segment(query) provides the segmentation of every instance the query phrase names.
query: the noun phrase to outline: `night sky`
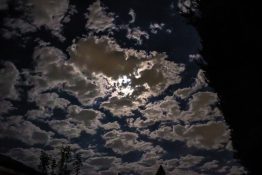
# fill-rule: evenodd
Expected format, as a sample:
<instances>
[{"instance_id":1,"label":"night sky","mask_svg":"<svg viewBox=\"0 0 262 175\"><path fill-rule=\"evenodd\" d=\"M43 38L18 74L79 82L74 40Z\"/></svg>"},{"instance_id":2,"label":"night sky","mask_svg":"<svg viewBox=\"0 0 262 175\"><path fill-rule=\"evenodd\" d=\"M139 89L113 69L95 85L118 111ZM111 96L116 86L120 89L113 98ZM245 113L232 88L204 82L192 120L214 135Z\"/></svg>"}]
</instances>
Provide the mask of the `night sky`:
<instances>
[{"instance_id":1,"label":"night sky","mask_svg":"<svg viewBox=\"0 0 262 175\"><path fill-rule=\"evenodd\" d=\"M0 152L2 161L10 158L38 171L41 150L55 158L59 157L59 147L70 146L73 152L82 156L83 166L79 174L88 175L115 175L119 173L126 175L152 175L162 165L167 174L210 175L227 175L260 174L258 164L253 157L258 157L259 149L258 141L261 131L258 120L260 111L255 99L259 99L259 75L260 65L255 61L258 57L253 50L257 50L255 31L259 31L257 26L249 21L257 15L248 6L220 1L173 0L156 1L136 0L132 1L110 0L83 1L79 0L0 0L1 23L0 28L1 48L0 59ZM0 165L0 172L4 169L5 165ZM253 46L251 50L247 45Z\"/></svg>"}]
</instances>

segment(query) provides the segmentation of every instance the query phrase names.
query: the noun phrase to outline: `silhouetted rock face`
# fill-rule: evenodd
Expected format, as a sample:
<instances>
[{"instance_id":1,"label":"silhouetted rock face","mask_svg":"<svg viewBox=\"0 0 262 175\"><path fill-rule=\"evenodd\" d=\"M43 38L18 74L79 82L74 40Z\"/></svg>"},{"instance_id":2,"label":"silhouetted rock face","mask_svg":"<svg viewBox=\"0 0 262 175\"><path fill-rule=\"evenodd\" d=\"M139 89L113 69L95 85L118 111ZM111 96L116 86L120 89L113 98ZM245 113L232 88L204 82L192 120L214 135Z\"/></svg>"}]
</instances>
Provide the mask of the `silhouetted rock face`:
<instances>
[{"instance_id":1,"label":"silhouetted rock face","mask_svg":"<svg viewBox=\"0 0 262 175\"><path fill-rule=\"evenodd\" d=\"M0 155L0 175L41 175L41 173L40 173L29 167L28 167L21 163L6 156L2 155Z\"/></svg>"},{"instance_id":2,"label":"silhouetted rock face","mask_svg":"<svg viewBox=\"0 0 262 175\"><path fill-rule=\"evenodd\" d=\"M163 167L162 166L161 164L156 174L157 175L166 175L166 174Z\"/></svg>"}]
</instances>

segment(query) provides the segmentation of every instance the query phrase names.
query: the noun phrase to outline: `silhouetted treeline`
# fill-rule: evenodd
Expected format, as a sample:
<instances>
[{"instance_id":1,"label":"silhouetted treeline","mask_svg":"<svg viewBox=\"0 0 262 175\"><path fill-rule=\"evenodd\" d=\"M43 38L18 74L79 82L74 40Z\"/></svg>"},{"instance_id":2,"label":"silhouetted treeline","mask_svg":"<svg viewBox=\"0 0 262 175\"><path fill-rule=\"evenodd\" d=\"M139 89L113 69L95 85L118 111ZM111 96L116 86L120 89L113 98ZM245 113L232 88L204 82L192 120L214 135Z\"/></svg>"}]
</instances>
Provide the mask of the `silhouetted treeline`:
<instances>
[{"instance_id":1,"label":"silhouetted treeline","mask_svg":"<svg viewBox=\"0 0 262 175\"><path fill-rule=\"evenodd\" d=\"M60 149L60 156L59 160L58 160L50 155L43 151L41 152L40 159L39 169L43 175L79 175L80 173L81 167L83 166L82 161L81 154L73 154L71 150L70 146L62 146ZM166 175L164 169L161 164L156 173L156 175ZM84 172L84 173L88 175L88 172ZM118 173L118 175L121 175L121 173Z\"/></svg>"},{"instance_id":2,"label":"silhouetted treeline","mask_svg":"<svg viewBox=\"0 0 262 175\"><path fill-rule=\"evenodd\" d=\"M40 161L39 168L41 172L45 175L79 175L81 167L82 167L82 159L80 154L73 154L71 149L70 146L62 146L60 149L60 156L59 160L58 160L50 155L43 151L41 153L40 157Z\"/></svg>"}]
</instances>

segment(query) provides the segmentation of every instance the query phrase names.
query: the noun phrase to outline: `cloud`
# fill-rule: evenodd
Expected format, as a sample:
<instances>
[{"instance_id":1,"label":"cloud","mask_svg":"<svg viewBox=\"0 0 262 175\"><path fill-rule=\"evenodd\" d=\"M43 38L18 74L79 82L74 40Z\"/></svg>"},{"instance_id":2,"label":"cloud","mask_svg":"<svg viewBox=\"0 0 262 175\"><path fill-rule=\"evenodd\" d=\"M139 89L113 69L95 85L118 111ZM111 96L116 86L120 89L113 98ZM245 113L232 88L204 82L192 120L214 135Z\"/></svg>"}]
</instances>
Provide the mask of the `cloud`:
<instances>
[{"instance_id":1,"label":"cloud","mask_svg":"<svg viewBox=\"0 0 262 175\"><path fill-rule=\"evenodd\" d=\"M157 146L153 147L155 148L150 149L145 152L144 153L139 161L140 162L136 162L140 165L148 167L155 165L156 165L160 162L159 161L161 158L166 152L163 148L157 145Z\"/></svg>"},{"instance_id":2,"label":"cloud","mask_svg":"<svg viewBox=\"0 0 262 175\"><path fill-rule=\"evenodd\" d=\"M94 166L94 168L98 170L103 169L115 168L117 163L118 164L121 163L121 159L119 158L118 158L111 156L105 156L101 157L93 157L88 159L87 162L89 164L92 166Z\"/></svg>"},{"instance_id":3,"label":"cloud","mask_svg":"<svg viewBox=\"0 0 262 175\"><path fill-rule=\"evenodd\" d=\"M204 163L201 167L202 171L208 171L213 170L219 168L219 162L216 160L212 160L212 161Z\"/></svg>"},{"instance_id":4,"label":"cloud","mask_svg":"<svg viewBox=\"0 0 262 175\"><path fill-rule=\"evenodd\" d=\"M181 112L179 104L172 96L168 96L164 98L164 100L153 103L150 103L146 105L144 110L140 110L140 111L143 115L145 117L145 121L140 118L138 118L130 123L134 127L140 127L144 128L148 126L152 125L159 121L171 121L180 120L181 118Z\"/></svg>"},{"instance_id":5,"label":"cloud","mask_svg":"<svg viewBox=\"0 0 262 175\"><path fill-rule=\"evenodd\" d=\"M185 156L184 156L179 159L179 163L178 168L185 169L187 169L197 165L205 158L202 156L195 156L191 155L187 155Z\"/></svg>"},{"instance_id":6,"label":"cloud","mask_svg":"<svg viewBox=\"0 0 262 175\"><path fill-rule=\"evenodd\" d=\"M49 126L58 133L69 139L76 138L77 138L80 136L81 132L84 132L90 134L95 134L97 129L98 121L95 119L93 119L94 121L86 116L87 118L88 119L81 118L83 119L70 118L63 120L54 120L48 121Z\"/></svg>"},{"instance_id":7,"label":"cloud","mask_svg":"<svg viewBox=\"0 0 262 175\"><path fill-rule=\"evenodd\" d=\"M90 29L96 32L99 32L114 28L114 14L112 13L108 13L106 12L104 7L101 6L101 4L100 0L98 0L96 1L88 7L88 12L86 15L86 16L88 19L86 24L86 28Z\"/></svg>"},{"instance_id":8,"label":"cloud","mask_svg":"<svg viewBox=\"0 0 262 175\"><path fill-rule=\"evenodd\" d=\"M159 121L173 121L171 122L179 121L183 121L189 123L195 121L207 120L211 120L218 116L223 116L217 106L211 106L219 102L218 101L217 94L210 92L197 92L190 97L187 104L190 107L186 110L181 110L180 104L174 96L167 96L162 100L152 103L148 103L143 110L139 109L145 118L138 118L134 120L129 120L129 125L132 127L140 127L144 128L148 126L152 125ZM192 93L192 89L189 90L191 91L186 94Z\"/></svg>"},{"instance_id":9,"label":"cloud","mask_svg":"<svg viewBox=\"0 0 262 175\"><path fill-rule=\"evenodd\" d=\"M36 104L40 109L43 108L53 109L58 108L63 109L67 107L70 103L69 101L63 98L59 98L59 96L55 93L42 93L35 97L34 96L34 101Z\"/></svg>"},{"instance_id":10,"label":"cloud","mask_svg":"<svg viewBox=\"0 0 262 175\"><path fill-rule=\"evenodd\" d=\"M105 124L102 125L101 127L102 127L106 130L119 129L120 129L120 124L119 126L118 122L114 121L116 122L109 122Z\"/></svg>"},{"instance_id":11,"label":"cloud","mask_svg":"<svg viewBox=\"0 0 262 175\"><path fill-rule=\"evenodd\" d=\"M98 120L102 118L102 113L99 112L92 109L82 109L77 106L73 105L68 108L69 115L68 113L67 118L71 118L82 122L83 123L90 129L94 129L94 130L99 126L101 125L100 121Z\"/></svg>"},{"instance_id":12,"label":"cloud","mask_svg":"<svg viewBox=\"0 0 262 175\"><path fill-rule=\"evenodd\" d=\"M21 116L8 116L5 121L1 121L0 126L0 137L3 138L10 138L14 139L19 140L29 145L41 144L43 145L48 143L53 134L52 132L48 132L41 129L29 121L27 121Z\"/></svg>"},{"instance_id":13,"label":"cloud","mask_svg":"<svg viewBox=\"0 0 262 175\"><path fill-rule=\"evenodd\" d=\"M53 120L47 121L50 127L58 133L69 139L76 138L80 136L81 132L84 132L90 134L95 134L97 129L101 124L99 120L100 118L101 120L102 115L101 113L91 109L83 109L77 106L73 105L68 107L68 114L66 119L62 120Z\"/></svg>"},{"instance_id":14,"label":"cloud","mask_svg":"<svg viewBox=\"0 0 262 175\"><path fill-rule=\"evenodd\" d=\"M179 0L178 3L178 5L177 5L180 10L180 12L184 13L188 14L186 13L196 12L197 10L198 4L196 0Z\"/></svg>"},{"instance_id":15,"label":"cloud","mask_svg":"<svg viewBox=\"0 0 262 175\"><path fill-rule=\"evenodd\" d=\"M17 84L20 77L19 74L19 72L16 67L12 62L4 62L3 65L4 66L1 70L0 68L0 100L2 100L6 98L13 99L15 100L19 98L19 94L15 86Z\"/></svg>"},{"instance_id":16,"label":"cloud","mask_svg":"<svg viewBox=\"0 0 262 175\"><path fill-rule=\"evenodd\" d=\"M129 22L130 24L135 22L136 16L136 15L133 9L130 9L128 13L131 17L131 20Z\"/></svg>"},{"instance_id":17,"label":"cloud","mask_svg":"<svg viewBox=\"0 0 262 175\"><path fill-rule=\"evenodd\" d=\"M21 148L14 148L10 150L5 154L8 156L9 156L14 159L21 162L30 167L32 167L36 169L38 169L40 153L41 153L41 149L37 148L31 148L27 149Z\"/></svg>"},{"instance_id":18,"label":"cloud","mask_svg":"<svg viewBox=\"0 0 262 175\"><path fill-rule=\"evenodd\" d=\"M192 175L207 175L207 174L195 172L196 171L190 170L176 169L175 169L171 172L170 173L170 174L183 175L187 174Z\"/></svg>"},{"instance_id":19,"label":"cloud","mask_svg":"<svg viewBox=\"0 0 262 175\"><path fill-rule=\"evenodd\" d=\"M161 24L155 23L151 23L149 27L151 33L156 34L158 33L158 31L162 30L165 25L164 23L159 23Z\"/></svg>"},{"instance_id":20,"label":"cloud","mask_svg":"<svg viewBox=\"0 0 262 175\"><path fill-rule=\"evenodd\" d=\"M36 109L31 109L33 110L28 110L26 114L26 117L30 120L44 121L44 120L49 118L51 117L53 113L50 110L46 109L42 110Z\"/></svg>"},{"instance_id":21,"label":"cloud","mask_svg":"<svg viewBox=\"0 0 262 175\"><path fill-rule=\"evenodd\" d=\"M80 40L70 48L70 63L74 64L86 77L91 77L98 82L103 92L112 94L108 101L102 103L102 107L111 111L113 114L118 116L123 115L130 115L132 110L145 103L148 97L160 94L166 88L170 85L178 83L182 80L179 75L184 69L184 65L171 62L166 60L167 55L155 52L152 52L148 54L144 52L140 52L130 49L121 48L114 40L105 37L103 38L90 37ZM107 64L109 62L112 64Z\"/></svg>"},{"instance_id":22,"label":"cloud","mask_svg":"<svg viewBox=\"0 0 262 175\"><path fill-rule=\"evenodd\" d=\"M243 168L245 167L233 166L232 166L229 173L226 175L238 175L247 174L247 171Z\"/></svg>"},{"instance_id":23,"label":"cloud","mask_svg":"<svg viewBox=\"0 0 262 175\"><path fill-rule=\"evenodd\" d=\"M104 134L103 137L105 139L106 143L105 142L105 147L111 148L115 153L122 154L127 154L128 152L135 151L144 151L148 150L153 149L153 147L151 143L138 140L138 136L136 133L130 132L123 132L115 130L113 130Z\"/></svg>"},{"instance_id":24,"label":"cloud","mask_svg":"<svg viewBox=\"0 0 262 175\"><path fill-rule=\"evenodd\" d=\"M141 27L137 27L133 28L127 28L127 33L126 37L129 39L131 39L137 41L137 44L140 45L142 44L142 37L146 39L149 39L149 34L145 31L143 31L139 28Z\"/></svg>"},{"instance_id":25,"label":"cloud","mask_svg":"<svg viewBox=\"0 0 262 175\"><path fill-rule=\"evenodd\" d=\"M7 10L8 8L8 1L10 0L0 0L0 10Z\"/></svg>"},{"instance_id":26,"label":"cloud","mask_svg":"<svg viewBox=\"0 0 262 175\"><path fill-rule=\"evenodd\" d=\"M35 26L31 24L25 20L24 19L12 18L5 18L3 23L5 27L5 29L2 29L2 36L7 39L10 39L14 37L20 37L24 34L32 32L35 32L37 30L36 26Z\"/></svg>"},{"instance_id":27,"label":"cloud","mask_svg":"<svg viewBox=\"0 0 262 175\"><path fill-rule=\"evenodd\" d=\"M23 3L19 3L20 1L15 2L16 10L20 9L19 13L23 13L17 18L5 18L4 23L4 28L2 32L2 36L8 39L15 37L19 37L26 33L35 32L42 27L49 29L53 35L58 37L62 42L65 38L60 33L63 27L62 20L69 7L69 0L55 0L57 1L49 0L28 0Z\"/></svg>"},{"instance_id":28,"label":"cloud","mask_svg":"<svg viewBox=\"0 0 262 175\"><path fill-rule=\"evenodd\" d=\"M201 68L198 72L197 77L196 76L195 81L191 87L182 88L175 91L174 94L175 95L180 98L183 99L185 99L191 96L191 95L199 90L204 87L207 87L207 81L203 70Z\"/></svg>"},{"instance_id":29,"label":"cloud","mask_svg":"<svg viewBox=\"0 0 262 175\"><path fill-rule=\"evenodd\" d=\"M37 26L38 27L44 26L52 30L60 30L62 26L61 21L63 18L68 8L69 3L68 0L55 0L57 1L49 0L28 0L26 4L24 5L27 7L28 11L26 11L27 15L31 17L33 20L33 24Z\"/></svg>"},{"instance_id":30,"label":"cloud","mask_svg":"<svg viewBox=\"0 0 262 175\"><path fill-rule=\"evenodd\" d=\"M36 64L35 72L36 74L29 74L28 79L30 83L34 86L29 92L29 96L32 101L37 101L38 95L47 90L54 88L62 89L69 92L78 97L79 101L87 104L92 102L96 98L100 96L104 96L102 90L100 90L99 85L95 81L96 79L92 80L88 77L83 74L73 63L69 63L66 59L66 57L61 50L53 47L44 47L40 48L36 48L35 52L33 57Z\"/></svg>"},{"instance_id":31,"label":"cloud","mask_svg":"<svg viewBox=\"0 0 262 175\"><path fill-rule=\"evenodd\" d=\"M76 138L80 136L81 132L85 130L86 128L84 124L80 122L75 121L71 119L68 119L64 120L52 120L48 122L50 127L55 131L60 134L69 139Z\"/></svg>"},{"instance_id":32,"label":"cloud","mask_svg":"<svg viewBox=\"0 0 262 175\"><path fill-rule=\"evenodd\" d=\"M225 123L226 122L219 122L211 121L205 124L197 124L189 126L175 125L173 127L167 126L162 126L157 130L150 133L150 137L153 138L161 140L164 139L164 140L175 141L177 140L186 142L187 146L190 147L196 147L202 149L215 149L224 148L229 140L230 138L230 131L228 127Z\"/></svg>"},{"instance_id":33,"label":"cloud","mask_svg":"<svg viewBox=\"0 0 262 175\"><path fill-rule=\"evenodd\" d=\"M9 111L15 109L15 108L11 102L4 100L0 100L0 115L8 113Z\"/></svg>"},{"instance_id":34,"label":"cloud","mask_svg":"<svg viewBox=\"0 0 262 175\"><path fill-rule=\"evenodd\" d=\"M205 157L201 156L196 156L188 154L189 155L187 155L177 158L170 159L163 162L163 163L166 167L166 170L169 171L173 171L175 169L189 169L199 164L203 161Z\"/></svg>"},{"instance_id":35,"label":"cloud","mask_svg":"<svg viewBox=\"0 0 262 175\"><path fill-rule=\"evenodd\" d=\"M210 120L215 117L220 116L222 116L222 114L220 110L219 110L217 106L213 107L212 106L212 105L216 105L219 101L218 100L217 94L212 92L198 92L194 94L193 94L189 101L188 106L189 104L189 108L187 111L183 111L181 114L181 118L182 118L185 120Z\"/></svg>"}]
</instances>

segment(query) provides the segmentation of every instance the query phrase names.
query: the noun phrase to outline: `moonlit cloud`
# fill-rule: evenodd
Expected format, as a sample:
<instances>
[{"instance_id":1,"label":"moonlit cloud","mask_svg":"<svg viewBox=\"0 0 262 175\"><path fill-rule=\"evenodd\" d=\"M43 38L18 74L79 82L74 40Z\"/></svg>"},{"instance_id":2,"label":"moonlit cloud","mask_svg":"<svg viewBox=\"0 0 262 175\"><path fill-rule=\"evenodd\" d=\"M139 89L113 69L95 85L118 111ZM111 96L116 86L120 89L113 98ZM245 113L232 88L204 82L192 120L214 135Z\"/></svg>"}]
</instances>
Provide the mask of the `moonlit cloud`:
<instances>
[{"instance_id":1,"label":"moonlit cloud","mask_svg":"<svg viewBox=\"0 0 262 175\"><path fill-rule=\"evenodd\" d=\"M150 27L150 32L154 34L157 34L158 32L158 31L162 30L165 25L164 23L159 23L161 24L156 23L152 23L151 25L150 23L149 29Z\"/></svg>"},{"instance_id":2,"label":"moonlit cloud","mask_svg":"<svg viewBox=\"0 0 262 175\"><path fill-rule=\"evenodd\" d=\"M1 100L0 103L0 115L3 114L5 114L9 112L10 110L15 109L15 108L11 102L5 100Z\"/></svg>"},{"instance_id":3,"label":"moonlit cloud","mask_svg":"<svg viewBox=\"0 0 262 175\"><path fill-rule=\"evenodd\" d=\"M204 87L207 87L207 82L206 78L204 74L204 71L200 69L195 80L194 84L190 87L182 88L175 91L174 94L175 95L183 99L187 98L195 92L199 90Z\"/></svg>"},{"instance_id":4,"label":"moonlit cloud","mask_svg":"<svg viewBox=\"0 0 262 175\"><path fill-rule=\"evenodd\" d=\"M79 7L83 3L67 0L28 0L24 2L14 1L14 13L20 13L20 17L10 14L3 18L3 24L1 30L1 36L9 42L17 41L18 47L22 46L33 45L32 50L27 56L32 55L32 66L25 68L10 61L1 62L0 73L0 140L11 148L0 148L6 150L5 154L36 169L39 162L40 151L44 150L49 154L58 158L60 145L68 145L76 153L80 153L83 159L81 174L103 175L130 174L153 175L161 164L169 175L175 174L206 175L214 173L221 174L241 174L245 171L238 162L234 160L232 143L230 136L230 130L223 118L223 114L218 107L219 100L218 95L210 89L204 71L194 65L201 57L198 53L192 54L187 52L188 58L177 58L181 51L175 49L164 52L152 50L151 43L156 47L159 43L155 39L168 36L173 43L173 39L180 26L176 26L164 20L147 20L141 18L140 9L136 5L121 9L110 8L116 4L107 1L95 0L85 7ZM179 0L177 5L182 13L196 12L195 1ZM8 10L8 0L0 0L0 10ZM174 42L176 46L187 41L179 40ZM83 28L70 33L79 25ZM172 2L172 11L177 7ZM184 25L182 29L186 29L191 25ZM151 38L153 43L145 42ZM174 19L174 12L169 15ZM217 156L220 152L226 155ZM26 55L21 54L21 60ZM145 22L144 27L140 24ZM11 54L10 59L14 59ZM170 8L169 4L166 9Z\"/></svg>"},{"instance_id":5,"label":"moonlit cloud","mask_svg":"<svg viewBox=\"0 0 262 175\"><path fill-rule=\"evenodd\" d=\"M185 120L200 120L198 119L207 120L213 118L217 116L221 116L221 112L220 111L217 107L213 108L210 106L218 103L218 99L217 94L216 94L212 92L200 92L193 94L192 97L189 102L189 110L182 112L182 118Z\"/></svg>"},{"instance_id":6,"label":"moonlit cloud","mask_svg":"<svg viewBox=\"0 0 262 175\"><path fill-rule=\"evenodd\" d=\"M14 4L20 7L15 10L23 9L23 13L21 14L20 18L5 18L4 23L4 27L3 31L2 36L8 39L16 37L20 37L24 34L35 32L41 28L41 27L45 27L46 29L50 30L53 35L58 37L62 41L66 39L61 35L62 26L63 28L62 20L64 16L68 9L69 1L67 0L59 0L55 1L51 0L28 0L25 2L20 3L18 1ZM30 17L30 20L25 19Z\"/></svg>"},{"instance_id":7,"label":"moonlit cloud","mask_svg":"<svg viewBox=\"0 0 262 175\"><path fill-rule=\"evenodd\" d=\"M157 130L153 132L150 133L150 137L157 139L161 139L173 141L182 141L186 142L187 146L190 147L194 147L208 149L216 149L225 147L230 138L229 130L225 123L223 122L209 122L206 124L201 124L189 126L176 125L172 127L168 126L162 126Z\"/></svg>"},{"instance_id":8,"label":"moonlit cloud","mask_svg":"<svg viewBox=\"0 0 262 175\"><path fill-rule=\"evenodd\" d=\"M99 88L97 84L89 78L83 75L83 73L79 71L79 68L65 60L66 58L64 54L59 50L55 48L51 47L40 48L35 50L34 58L36 62L36 72L40 72L42 76L36 75L30 77L32 84L34 84L34 88L30 92L30 98L35 101L39 93L43 92L46 90L54 88L64 89L66 91L70 92L78 97L80 101L87 104L94 100L95 98L103 95Z\"/></svg>"},{"instance_id":9,"label":"moonlit cloud","mask_svg":"<svg viewBox=\"0 0 262 175\"><path fill-rule=\"evenodd\" d=\"M8 29L2 29L2 36L7 39L13 38L14 37L18 37L22 36L22 35L27 33L34 32L37 30L36 26L33 25L26 21L22 19L12 18L5 18L3 24L4 22L4 26Z\"/></svg>"},{"instance_id":10,"label":"moonlit cloud","mask_svg":"<svg viewBox=\"0 0 262 175\"><path fill-rule=\"evenodd\" d=\"M18 91L17 90L15 86L18 82L19 78L19 72L16 67L12 62L4 62L3 68L1 69L0 70L0 100L2 100L6 98L13 99L18 99L19 97Z\"/></svg>"},{"instance_id":11,"label":"moonlit cloud","mask_svg":"<svg viewBox=\"0 0 262 175\"><path fill-rule=\"evenodd\" d=\"M4 10L8 9L8 1L10 0L0 0L0 10Z\"/></svg>"},{"instance_id":12,"label":"moonlit cloud","mask_svg":"<svg viewBox=\"0 0 262 175\"><path fill-rule=\"evenodd\" d=\"M189 155L183 156L179 158L170 159L164 162L164 164L166 167L168 171L174 171L176 169L190 169L190 168L200 164L205 158L206 157L201 156L196 156L188 154Z\"/></svg>"},{"instance_id":13,"label":"moonlit cloud","mask_svg":"<svg viewBox=\"0 0 262 175\"><path fill-rule=\"evenodd\" d=\"M104 157L94 157L87 160L87 161L90 165L95 167L95 168L99 170L100 169L105 169L114 168L116 165L117 164L121 162L121 159L119 158L107 156L102 156Z\"/></svg>"},{"instance_id":14,"label":"moonlit cloud","mask_svg":"<svg viewBox=\"0 0 262 175\"><path fill-rule=\"evenodd\" d=\"M106 130L119 129L120 129L120 125L115 121L116 122L109 122L105 124L102 125L102 127Z\"/></svg>"},{"instance_id":15,"label":"moonlit cloud","mask_svg":"<svg viewBox=\"0 0 262 175\"><path fill-rule=\"evenodd\" d=\"M32 122L24 120L22 116L11 116L7 118L5 122L4 123L2 119L0 125L0 131L1 133L0 138L10 138L14 139L19 140L24 143L30 145L39 144L43 144L43 145L48 143L53 134L52 132L48 132L41 129L32 123Z\"/></svg>"},{"instance_id":16,"label":"moonlit cloud","mask_svg":"<svg viewBox=\"0 0 262 175\"><path fill-rule=\"evenodd\" d=\"M123 132L115 130L112 130L103 135L103 137L105 140L106 141L105 146L106 147L110 148L115 152L119 154L127 154L128 152L135 151L144 151L149 150L153 148L153 145L149 142L140 141L138 140L138 136L136 133L130 132Z\"/></svg>"},{"instance_id":17,"label":"moonlit cloud","mask_svg":"<svg viewBox=\"0 0 262 175\"><path fill-rule=\"evenodd\" d=\"M99 121L102 117L102 114L100 112L90 109L82 109L76 106L70 106L68 110L69 112L70 113L66 116L69 118L71 118L82 122L87 126L91 128L96 129L98 125L101 125Z\"/></svg>"},{"instance_id":18,"label":"moonlit cloud","mask_svg":"<svg viewBox=\"0 0 262 175\"><path fill-rule=\"evenodd\" d=\"M97 118L87 118L91 116L88 116L87 114L86 118L81 118L81 113L80 115L80 119L70 117L70 118L63 120L52 120L48 122L49 126L59 134L65 137L70 139L74 138L78 138L81 134L81 132L84 132L90 134L95 134L96 132L97 127L99 124L100 123Z\"/></svg>"},{"instance_id":19,"label":"moonlit cloud","mask_svg":"<svg viewBox=\"0 0 262 175\"><path fill-rule=\"evenodd\" d=\"M188 14L188 13L197 11L197 8L198 4L196 0L179 0L178 3L178 7L182 13L184 13Z\"/></svg>"},{"instance_id":20,"label":"moonlit cloud","mask_svg":"<svg viewBox=\"0 0 262 175\"><path fill-rule=\"evenodd\" d=\"M111 13L106 13L105 8L101 6L101 4L100 0L98 0L96 1L88 7L88 12L86 15L86 16L88 19L86 24L86 28L93 30L96 32L104 31L108 29L110 29L114 27L114 15Z\"/></svg>"},{"instance_id":21,"label":"moonlit cloud","mask_svg":"<svg viewBox=\"0 0 262 175\"><path fill-rule=\"evenodd\" d=\"M113 41L107 38L103 38L94 40L92 37L87 39L82 39L71 48L71 62L78 67L81 72L86 76L93 77L101 82L100 89L106 89L112 92L112 97L110 97L109 101L102 104L103 107L109 110L116 115L130 115L132 110L138 106L146 102L146 99L151 96L159 94L170 85L178 83L182 80L179 75L184 69L183 65L173 63L165 60L167 56L163 54L152 52L149 56L142 53L136 53L135 51L121 48ZM111 64L107 64L108 60ZM114 65L113 69L111 65Z\"/></svg>"},{"instance_id":22,"label":"moonlit cloud","mask_svg":"<svg viewBox=\"0 0 262 175\"><path fill-rule=\"evenodd\" d=\"M135 40L139 46L140 44L141 46L143 38L145 39L149 39L149 34L147 32L143 31L138 27L134 28L127 28L127 33L126 37L129 39Z\"/></svg>"},{"instance_id":23,"label":"moonlit cloud","mask_svg":"<svg viewBox=\"0 0 262 175\"><path fill-rule=\"evenodd\" d=\"M39 164L39 158L41 151L41 149L37 148L31 148L27 149L21 148L14 148L7 152L6 154L14 159L24 163L25 164L30 167L37 169L37 168Z\"/></svg>"},{"instance_id":24,"label":"moonlit cloud","mask_svg":"<svg viewBox=\"0 0 262 175\"><path fill-rule=\"evenodd\" d=\"M132 9L130 9L128 13L131 17L131 21L130 19L129 23L134 23L136 18L136 15L134 10Z\"/></svg>"},{"instance_id":25,"label":"moonlit cloud","mask_svg":"<svg viewBox=\"0 0 262 175\"><path fill-rule=\"evenodd\" d=\"M39 27L44 26L52 30L58 30L62 27L61 22L62 19L64 15L68 8L68 0L58 0L54 1L50 0L28 0L25 4L28 8L29 9L26 13L33 19L33 24Z\"/></svg>"}]
</instances>

